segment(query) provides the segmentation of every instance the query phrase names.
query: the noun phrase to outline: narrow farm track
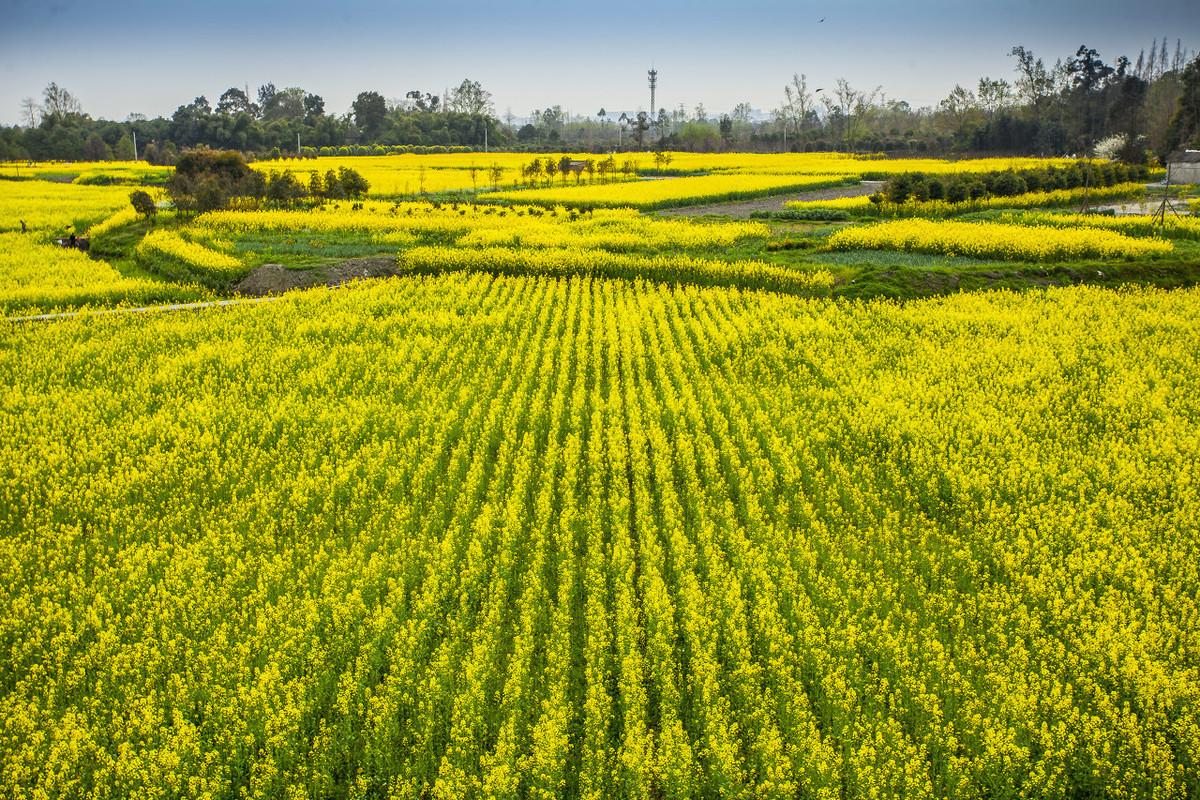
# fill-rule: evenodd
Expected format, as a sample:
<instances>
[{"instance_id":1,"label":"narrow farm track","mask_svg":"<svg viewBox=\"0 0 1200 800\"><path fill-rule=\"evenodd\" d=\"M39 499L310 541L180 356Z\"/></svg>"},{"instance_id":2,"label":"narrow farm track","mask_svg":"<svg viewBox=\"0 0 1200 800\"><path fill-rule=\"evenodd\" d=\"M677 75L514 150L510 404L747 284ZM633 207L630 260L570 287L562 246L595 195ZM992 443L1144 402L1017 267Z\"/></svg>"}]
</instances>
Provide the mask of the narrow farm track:
<instances>
[{"instance_id":1,"label":"narrow farm track","mask_svg":"<svg viewBox=\"0 0 1200 800\"><path fill-rule=\"evenodd\" d=\"M656 212L663 215L688 217L707 216L723 216L733 218L749 218L752 213L759 211L782 211L784 202L793 201L813 201L865 196L879 191L883 185L883 181L863 181L855 185L822 189L810 192L783 194L746 200L662 209Z\"/></svg>"},{"instance_id":2,"label":"narrow farm track","mask_svg":"<svg viewBox=\"0 0 1200 800\"><path fill-rule=\"evenodd\" d=\"M356 285L217 315L107 316L95 324L0 328L0 532L0 627L7 649L0 700L0 775L13 794L142 796L166 784L217 797L802 797L1195 796L1200 756L1198 487L1200 399L1189 387L1200 366L1200 293L1089 289L967 295L908 303L829 303L768 293L588 278L521 278L464 273Z\"/></svg>"},{"instance_id":3,"label":"narrow farm track","mask_svg":"<svg viewBox=\"0 0 1200 800\"><path fill-rule=\"evenodd\" d=\"M262 303L280 299L279 295L253 298L236 298L221 300L168 304L134 307L126 307L60 312L21 316L5 317L3 321L11 323L20 323L43 322L80 317L97 317L113 315L185 311L208 308L233 306Z\"/></svg>"}]
</instances>

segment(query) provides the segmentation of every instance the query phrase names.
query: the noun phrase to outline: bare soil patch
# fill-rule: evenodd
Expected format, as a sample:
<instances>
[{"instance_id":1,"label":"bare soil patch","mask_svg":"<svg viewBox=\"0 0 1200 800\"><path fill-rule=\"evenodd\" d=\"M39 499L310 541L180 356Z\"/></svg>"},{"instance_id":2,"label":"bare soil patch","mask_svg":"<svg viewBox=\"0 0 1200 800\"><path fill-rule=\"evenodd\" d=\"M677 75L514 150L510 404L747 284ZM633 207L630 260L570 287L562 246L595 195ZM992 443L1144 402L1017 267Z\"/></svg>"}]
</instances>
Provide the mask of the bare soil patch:
<instances>
[{"instance_id":1,"label":"bare soil patch","mask_svg":"<svg viewBox=\"0 0 1200 800\"><path fill-rule=\"evenodd\" d=\"M304 289L322 285L334 287L356 279L386 277L397 273L395 257L367 257L351 259L335 264L304 269L290 269L280 264L267 264L255 270L234 287L235 292L244 296L256 297L277 294L296 289Z\"/></svg>"}]
</instances>

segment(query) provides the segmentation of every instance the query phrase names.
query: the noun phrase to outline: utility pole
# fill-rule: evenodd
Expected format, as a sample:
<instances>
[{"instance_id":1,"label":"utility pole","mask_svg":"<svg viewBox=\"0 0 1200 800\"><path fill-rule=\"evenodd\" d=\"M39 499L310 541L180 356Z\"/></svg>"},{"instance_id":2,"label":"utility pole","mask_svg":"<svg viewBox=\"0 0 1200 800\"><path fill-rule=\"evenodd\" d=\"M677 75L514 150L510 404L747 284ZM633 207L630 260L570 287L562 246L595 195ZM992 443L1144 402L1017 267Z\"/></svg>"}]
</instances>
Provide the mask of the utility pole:
<instances>
[{"instance_id":1,"label":"utility pole","mask_svg":"<svg viewBox=\"0 0 1200 800\"><path fill-rule=\"evenodd\" d=\"M656 119L655 98L657 79L657 71L653 66L648 72L650 95L650 125L656 125Z\"/></svg>"},{"instance_id":2,"label":"utility pole","mask_svg":"<svg viewBox=\"0 0 1200 800\"><path fill-rule=\"evenodd\" d=\"M136 128L131 130L132 135L133 149L133 160L136 161L138 160L137 153L137 149Z\"/></svg>"},{"instance_id":3,"label":"utility pole","mask_svg":"<svg viewBox=\"0 0 1200 800\"><path fill-rule=\"evenodd\" d=\"M484 150L485 154L488 153L488 126L486 116L484 122Z\"/></svg>"},{"instance_id":4,"label":"utility pole","mask_svg":"<svg viewBox=\"0 0 1200 800\"><path fill-rule=\"evenodd\" d=\"M297 157L298 159L301 155L300 133L298 131L296 136L297 144Z\"/></svg>"}]
</instances>

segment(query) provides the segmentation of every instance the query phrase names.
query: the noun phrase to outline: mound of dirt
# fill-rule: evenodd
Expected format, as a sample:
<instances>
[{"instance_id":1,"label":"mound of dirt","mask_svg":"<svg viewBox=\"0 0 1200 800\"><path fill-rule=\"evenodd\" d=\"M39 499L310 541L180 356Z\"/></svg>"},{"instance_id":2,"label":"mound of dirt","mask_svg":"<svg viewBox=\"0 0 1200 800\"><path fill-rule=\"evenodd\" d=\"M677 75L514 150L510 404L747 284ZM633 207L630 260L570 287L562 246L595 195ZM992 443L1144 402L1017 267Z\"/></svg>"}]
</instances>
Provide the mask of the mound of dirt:
<instances>
[{"instance_id":1,"label":"mound of dirt","mask_svg":"<svg viewBox=\"0 0 1200 800\"><path fill-rule=\"evenodd\" d=\"M340 263L304 269L290 269L280 264L267 264L255 270L233 288L240 295L253 297L277 294L296 289L304 289L322 285L335 286L357 279L384 277L397 274L395 258L387 257L370 257L346 260Z\"/></svg>"}]
</instances>

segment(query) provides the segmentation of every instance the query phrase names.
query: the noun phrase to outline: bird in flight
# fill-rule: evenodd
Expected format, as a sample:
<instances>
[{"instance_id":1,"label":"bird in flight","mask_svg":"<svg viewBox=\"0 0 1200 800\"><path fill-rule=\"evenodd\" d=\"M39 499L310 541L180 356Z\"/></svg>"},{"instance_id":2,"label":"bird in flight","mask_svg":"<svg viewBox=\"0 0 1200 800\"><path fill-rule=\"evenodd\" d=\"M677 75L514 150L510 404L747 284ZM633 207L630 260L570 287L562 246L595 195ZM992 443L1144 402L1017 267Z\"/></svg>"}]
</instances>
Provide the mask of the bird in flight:
<instances>
[{"instance_id":1,"label":"bird in flight","mask_svg":"<svg viewBox=\"0 0 1200 800\"><path fill-rule=\"evenodd\" d=\"M825 20L825 18L821 18L819 21L819 23L823 23Z\"/></svg>"},{"instance_id":2,"label":"bird in flight","mask_svg":"<svg viewBox=\"0 0 1200 800\"><path fill-rule=\"evenodd\" d=\"M813 93L819 93L823 91L823 88L819 88Z\"/></svg>"}]
</instances>

